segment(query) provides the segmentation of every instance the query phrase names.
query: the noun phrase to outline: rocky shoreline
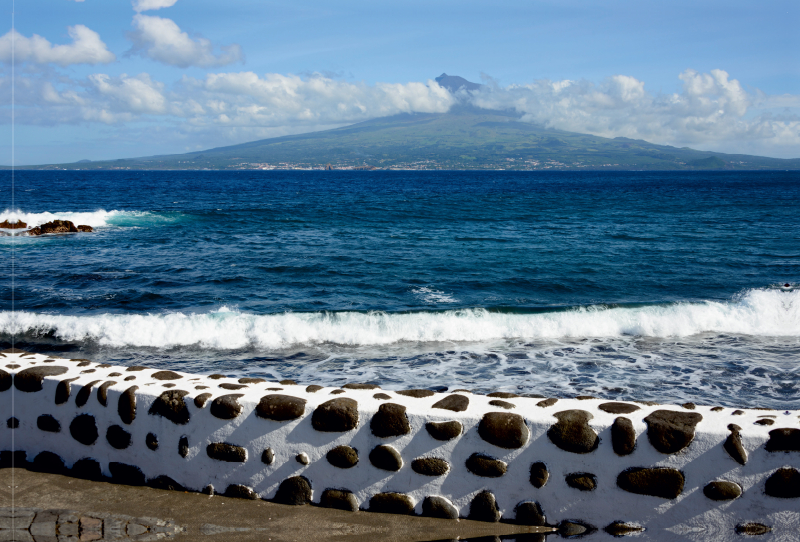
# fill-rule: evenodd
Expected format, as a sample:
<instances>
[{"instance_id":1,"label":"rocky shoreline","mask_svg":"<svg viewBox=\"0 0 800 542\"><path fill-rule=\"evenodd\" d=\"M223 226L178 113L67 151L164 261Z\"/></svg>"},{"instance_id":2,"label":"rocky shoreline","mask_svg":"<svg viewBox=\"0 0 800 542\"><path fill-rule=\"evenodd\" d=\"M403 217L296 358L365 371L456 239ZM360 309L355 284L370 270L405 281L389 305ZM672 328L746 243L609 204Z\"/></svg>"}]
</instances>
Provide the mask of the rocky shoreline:
<instances>
[{"instance_id":1,"label":"rocky shoreline","mask_svg":"<svg viewBox=\"0 0 800 542\"><path fill-rule=\"evenodd\" d=\"M26 223L21 221L11 222L6 220L0 223L0 229L23 230L19 235L36 236L50 234L77 233L85 233L94 231L92 227L88 225L80 225L76 226L73 222L66 220L54 220L34 227L29 229ZM6 231L1 233L9 235Z\"/></svg>"}]
</instances>

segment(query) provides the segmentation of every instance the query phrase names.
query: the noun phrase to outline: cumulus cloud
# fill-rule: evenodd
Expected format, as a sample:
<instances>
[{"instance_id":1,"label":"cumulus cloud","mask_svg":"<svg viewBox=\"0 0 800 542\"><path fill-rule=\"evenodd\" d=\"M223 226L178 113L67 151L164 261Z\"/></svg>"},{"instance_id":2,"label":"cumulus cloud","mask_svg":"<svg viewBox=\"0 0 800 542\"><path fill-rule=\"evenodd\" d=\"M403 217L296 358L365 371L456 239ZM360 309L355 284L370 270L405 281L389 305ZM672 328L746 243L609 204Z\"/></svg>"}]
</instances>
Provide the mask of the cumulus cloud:
<instances>
[{"instance_id":1,"label":"cumulus cloud","mask_svg":"<svg viewBox=\"0 0 800 542\"><path fill-rule=\"evenodd\" d=\"M134 18L133 23L136 30L129 35L134 43L134 52L166 64L183 68L194 66L208 68L226 65L243 60L243 54L240 46L236 44L219 47L219 52L214 51L215 47L208 39L201 37L192 38L170 19L138 14Z\"/></svg>"},{"instance_id":2,"label":"cumulus cloud","mask_svg":"<svg viewBox=\"0 0 800 542\"><path fill-rule=\"evenodd\" d=\"M14 41L15 57L16 62L29 62L39 64L56 64L64 67L75 64L97 64L113 62L117 58L107 48L105 43L101 40L99 34L83 25L68 26L68 32L73 41L67 45L53 45L45 38L35 34L29 38L22 35L15 30L10 31L0 38L0 61L7 63L12 62L12 40Z\"/></svg>"},{"instance_id":3,"label":"cumulus cloud","mask_svg":"<svg viewBox=\"0 0 800 542\"><path fill-rule=\"evenodd\" d=\"M135 11L139 12L151 10L156 10L173 6L178 0L133 0L132 4ZM82 1L84 0L77 0Z\"/></svg>"}]
</instances>

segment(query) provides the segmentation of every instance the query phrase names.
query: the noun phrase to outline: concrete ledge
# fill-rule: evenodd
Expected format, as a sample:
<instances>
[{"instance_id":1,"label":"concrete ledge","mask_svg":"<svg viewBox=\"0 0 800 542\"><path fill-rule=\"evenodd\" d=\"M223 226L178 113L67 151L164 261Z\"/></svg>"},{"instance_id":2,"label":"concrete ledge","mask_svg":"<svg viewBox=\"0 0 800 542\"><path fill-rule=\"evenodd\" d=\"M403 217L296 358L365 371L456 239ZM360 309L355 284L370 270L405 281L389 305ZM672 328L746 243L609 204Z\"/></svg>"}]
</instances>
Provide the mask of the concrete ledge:
<instances>
[{"instance_id":1,"label":"concrete ledge","mask_svg":"<svg viewBox=\"0 0 800 542\"><path fill-rule=\"evenodd\" d=\"M0 361L1 461L9 464L12 432L16 445L39 470L71 469L75 474L170 489L212 492L290 504L315 503L335 508L494 521L558 527L562 533L579 535L596 529L623 535L651 529L678 533L713 525L716 532L745 532L748 525L800 529L800 412L610 401L591 398L547 399L500 393L482 396L463 391L436 393L426 390L388 391L365 385L346 385L341 389L172 372L139 367L119 367L6 351Z\"/></svg>"}]
</instances>

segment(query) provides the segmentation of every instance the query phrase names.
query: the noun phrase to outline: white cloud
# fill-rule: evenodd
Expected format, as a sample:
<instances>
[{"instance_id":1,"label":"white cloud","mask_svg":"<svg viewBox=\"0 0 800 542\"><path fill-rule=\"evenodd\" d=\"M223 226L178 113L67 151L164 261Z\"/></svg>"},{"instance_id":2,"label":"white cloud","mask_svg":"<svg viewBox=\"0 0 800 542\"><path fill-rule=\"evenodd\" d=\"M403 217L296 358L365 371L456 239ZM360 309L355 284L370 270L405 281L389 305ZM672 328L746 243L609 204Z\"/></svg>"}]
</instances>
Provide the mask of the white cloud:
<instances>
[{"instance_id":1,"label":"white cloud","mask_svg":"<svg viewBox=\"0 0 800 542\"><path fill-rule=\"evenodd\" d=\"M236 44L219 47L219 52L215 54L213 45L210 40L202 37L192 38L170 19L137 14L133 21L136 30L131 33L131 38L134 43L134 51L157 61L170 65L183 68L193 66L209 68L221 66L244 60L240 45Z\"/></svg>"},{"instance_id":2,"label":"white cloud","mask_svg":"<svg viewBox=\"0 0 800 542\"><path fill-rule=\"evenodd\" d=\"M67 45L53 45L45 38L35 34L29 38L22 35L15 30L10 31L0 38L0 61L10 64L12 56L12 40L14 41L15 57L16 62L30 62L40 64L57 64L61 66L67 66L75 64L96 64L113 62L117 58L108 49L97 33L83 25L68 26L68 32L73 42Z\"/></svg>"},{"instance_id":3,"label":"white cloud","mask_svg":"<svg viewBox=\"0 0 800 542\"><path fill-rule=\"evenodd\" d=\"M133 0L132 4L135 11L139 12L151 10L156 10L173 6L178 0ZM77 0L80 1L84 0Z\"/></svg>"}]
</instances>

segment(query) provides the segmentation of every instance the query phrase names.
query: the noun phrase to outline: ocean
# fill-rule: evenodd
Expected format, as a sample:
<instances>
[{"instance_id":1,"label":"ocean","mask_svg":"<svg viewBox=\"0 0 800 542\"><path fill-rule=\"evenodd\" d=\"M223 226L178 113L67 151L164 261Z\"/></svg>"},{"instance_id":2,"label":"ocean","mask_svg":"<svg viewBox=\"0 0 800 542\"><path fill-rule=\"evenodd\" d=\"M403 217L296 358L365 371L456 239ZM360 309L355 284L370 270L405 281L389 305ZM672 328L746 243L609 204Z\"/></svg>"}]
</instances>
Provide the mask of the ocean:
<instances>
[{"instance_id":1,"label":"ocean","mask_svg":"<svg viewBox=\"0 0 800 542\"><path fill-rule=\"evenodd\" d=\"M800 409L800 172L701 172L225 171L17 171L12 196L10 171L0 173L4 209L0 221L19 218L32 226L57 218L93 226L95 232L37 237L2 235L3 268L0 346L110 363L333 385L366 381L387 388L469 389L477 392L504 391L553 397L589 395L601 398L788 409Z\"/></svg>"}]
</instances>

